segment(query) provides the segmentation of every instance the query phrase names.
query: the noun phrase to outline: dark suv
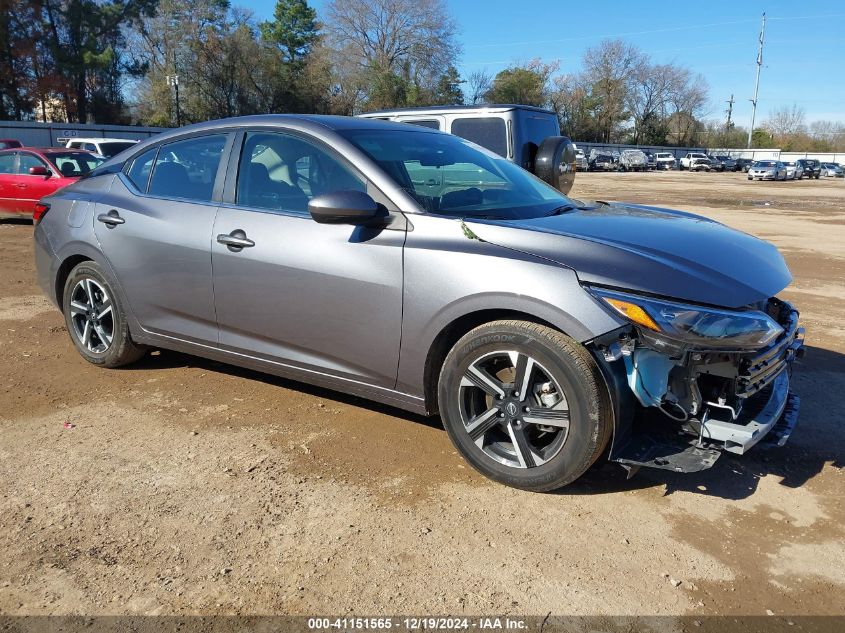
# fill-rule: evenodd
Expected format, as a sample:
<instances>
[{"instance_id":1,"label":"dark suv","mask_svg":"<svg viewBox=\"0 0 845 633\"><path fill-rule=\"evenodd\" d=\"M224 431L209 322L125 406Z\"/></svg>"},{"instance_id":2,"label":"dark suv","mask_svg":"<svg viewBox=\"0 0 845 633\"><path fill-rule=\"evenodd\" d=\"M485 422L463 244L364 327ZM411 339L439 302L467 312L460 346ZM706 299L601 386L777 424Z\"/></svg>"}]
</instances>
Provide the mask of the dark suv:
<instances>
[{"instance_id":1,"label":"dark suv","mask_svg":"<svg viewBox=\"0 0 845 633\"><path fill-rule=\"evenodd\" d=\"M819 179L821 174L821 163L814 159L800 159L796 161L796 165L800 165L803 169L803 177Z\"/></svg>"}]
</instances>

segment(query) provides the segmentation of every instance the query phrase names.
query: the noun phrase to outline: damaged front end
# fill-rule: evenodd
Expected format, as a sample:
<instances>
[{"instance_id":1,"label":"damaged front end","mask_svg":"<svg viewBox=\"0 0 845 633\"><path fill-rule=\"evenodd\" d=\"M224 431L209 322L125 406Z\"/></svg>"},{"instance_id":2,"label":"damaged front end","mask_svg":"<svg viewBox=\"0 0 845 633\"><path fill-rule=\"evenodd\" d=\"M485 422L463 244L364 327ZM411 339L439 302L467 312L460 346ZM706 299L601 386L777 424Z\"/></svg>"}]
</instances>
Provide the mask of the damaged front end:
<instances>
[{"instance_id":1,"label":"damaged front end","mask_svg":"<svg viewBox=\"0 0 845 633\"><path fill-rule=\"evenodd\" d=\"M634 295L593 287L590 292L630 321L631 325L594 340L592 347L615 398L617 421L610 459L624 465L632 475L641 465L683 472L694 472L711 467L723 451L742 454L763 440L783 446L797 423L799 399L790 389L792 363L803 355L803 329L798 324L798 312L790 303L774 298L736 311L682 304L658 298Z\"/></svg>"}]
</instances>

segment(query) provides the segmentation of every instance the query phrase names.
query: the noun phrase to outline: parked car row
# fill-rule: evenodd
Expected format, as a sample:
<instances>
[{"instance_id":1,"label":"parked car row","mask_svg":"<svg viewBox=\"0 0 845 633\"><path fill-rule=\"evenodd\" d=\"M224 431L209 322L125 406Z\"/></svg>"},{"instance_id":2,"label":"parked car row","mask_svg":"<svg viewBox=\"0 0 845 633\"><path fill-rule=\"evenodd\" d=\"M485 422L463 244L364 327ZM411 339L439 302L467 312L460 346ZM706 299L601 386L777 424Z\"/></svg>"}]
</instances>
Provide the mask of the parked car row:
<instances>
[{"instance_id":1,"label":"parked car row","mask_svg":"<svg viewBox=\"0 0 845 633\"><path fill-rule=\"evenodd\" d=\"M828 177L845 177L843 166L835 163L822 163L814 159L800 159L793 162L787 162L771 160L758 161L752 164L747 173L749 180L799 180L803 178L818 179L823 176Z\"/></svg>"},{"instance_id":2,"label":"parked car row","mask_svg":"<svg viewBox=\"0 0 845 633\"><path fill-rule=\"evenodd\" d=\"M591 149L588 159L579 148L576 163L578 171L620 171L675 170L718 172L740 172L749 174L749 179L788 180L807 178L834 177L845 177L845 166L835 163L823 163L814 159L799 159L795 161L785 161L769 160L757 161L746 158L735 158L723 154L716 155L699 152L689 152L678 160L671 152L653 152L629 149L620 152L604 149ZM773 168L769 163L780 163L773 177L771 173Z\"/></svg>"}]
</instances>

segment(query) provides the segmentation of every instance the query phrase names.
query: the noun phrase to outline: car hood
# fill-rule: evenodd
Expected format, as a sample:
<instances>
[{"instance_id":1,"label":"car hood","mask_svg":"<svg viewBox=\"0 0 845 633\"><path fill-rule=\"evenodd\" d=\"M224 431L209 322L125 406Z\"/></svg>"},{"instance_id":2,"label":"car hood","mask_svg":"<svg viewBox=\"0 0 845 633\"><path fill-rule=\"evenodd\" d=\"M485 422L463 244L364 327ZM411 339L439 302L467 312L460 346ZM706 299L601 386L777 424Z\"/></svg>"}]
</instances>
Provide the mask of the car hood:
<instances>
[{"instance_id":1,"label":"car hood","mask_svg":"<svg viewBox=\"0 0 845 633\"><path fill-rule=\"evenodd\" d=\"M544 258L573 269L582 283L606 286L725 307L742 307L774 296L791 282L792 278L783 258L772 244L703 217L679 211L631 204L597 203L595 207L565 212L558 216L521 220L464 220L473 234L481 240Z\"/></svg>"}]
</instances>

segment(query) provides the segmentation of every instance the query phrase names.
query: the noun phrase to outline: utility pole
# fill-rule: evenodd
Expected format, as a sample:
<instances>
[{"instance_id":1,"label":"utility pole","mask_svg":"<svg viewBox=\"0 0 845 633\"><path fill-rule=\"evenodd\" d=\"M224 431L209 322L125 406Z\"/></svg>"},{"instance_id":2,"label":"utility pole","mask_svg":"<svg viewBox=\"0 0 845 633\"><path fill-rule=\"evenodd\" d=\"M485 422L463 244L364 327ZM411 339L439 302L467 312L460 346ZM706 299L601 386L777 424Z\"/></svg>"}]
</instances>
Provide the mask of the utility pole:
<instances>
[{"instance_id":1,"label":"utility pole","mask_svg":"<svg viewBox=\"0 0 845 633\"><path fill-rule=\"evenodd\" d=\"M165 77L168 85L173 87L175 91L175 107L176 121L177 127L181 127L181 116L179 96L179 75L169 75Z\"/></svg>"},{"instance_id":2,"label":"utility pole","mask_svg":"<svg viewBox=\"0 0 845 633\"><path fill-rule=\"evenodd\" d=\"M726 127L729 131L732 126L732 109L734 102L734 96L735 95L731 94L731 98L727 101L728 105L727 114L727 120Z\"/></svg>"},{"instance_id":3,"label":"utility pole","mask_svg":"<svg viewBox=\"0 0 845 633\"><path fill-rule=\"evenodd\" d=\"M751 101L753 106L752 111L751 125L749 129L747 144L747 149L751 148L753 130L755 122L758 97L760 76L762 64L766 21L765 11L762 16L762 24L759 39L759 48L757 60L757 67L754 98Z\"/></svg>"}]
</instances>

